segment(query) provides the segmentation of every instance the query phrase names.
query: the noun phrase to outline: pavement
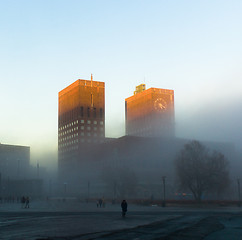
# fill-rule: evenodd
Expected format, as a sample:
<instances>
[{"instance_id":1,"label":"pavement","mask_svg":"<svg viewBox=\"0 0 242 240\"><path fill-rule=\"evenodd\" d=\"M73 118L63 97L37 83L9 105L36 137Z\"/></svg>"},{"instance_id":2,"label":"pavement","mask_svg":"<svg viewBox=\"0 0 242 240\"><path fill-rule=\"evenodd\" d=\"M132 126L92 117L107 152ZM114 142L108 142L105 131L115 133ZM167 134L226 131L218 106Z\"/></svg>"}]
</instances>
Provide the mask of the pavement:
<instances>
[{"instance_id":1,"label":"pavement","mask_svg":"<svg viewBox=\"0 0 242 240\"><path fill-rule=\"evenodd\" d=\"M105 208L97 208L96 203L87 203L68 200L69 201L31 201L29 209L21 208L20 203L8 203L0 204L0 239L27 240L57 240L61 239L76 240L82 240L93 239L97 240L110 239L130 239L139 240L166 239L173 240L198 239L213 240L217 239L236 240L242 240L242 209L237 207L180 207L168 206L164 208L157 206L141 206L129 204L127 216L122 219L120 204L106 204Z\"/></svg>"}]
</instances>

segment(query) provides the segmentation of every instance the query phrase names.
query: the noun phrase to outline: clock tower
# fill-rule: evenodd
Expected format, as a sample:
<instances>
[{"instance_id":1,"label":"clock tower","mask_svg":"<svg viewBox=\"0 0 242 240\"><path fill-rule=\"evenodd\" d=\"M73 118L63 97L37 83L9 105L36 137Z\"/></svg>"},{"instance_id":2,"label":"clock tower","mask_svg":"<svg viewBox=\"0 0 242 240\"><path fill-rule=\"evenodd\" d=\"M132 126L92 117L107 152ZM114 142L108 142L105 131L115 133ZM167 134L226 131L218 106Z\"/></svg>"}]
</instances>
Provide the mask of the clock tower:
<instances>
[{"instance_id":1,"label":"clock tower","mask_svg":"<svg viewBox=\"0 0 242 240\"><path fill-rule=\"evenodd\" d=\"M125 109L126 131L126 135L140 136L153 137L174 137L175 133L174 122L174 90L163 89L159 88L150 88L146 90L145 84L140 84L142 85L137 86L133 96L125 99Z\"/></svg>"}]
</instances>

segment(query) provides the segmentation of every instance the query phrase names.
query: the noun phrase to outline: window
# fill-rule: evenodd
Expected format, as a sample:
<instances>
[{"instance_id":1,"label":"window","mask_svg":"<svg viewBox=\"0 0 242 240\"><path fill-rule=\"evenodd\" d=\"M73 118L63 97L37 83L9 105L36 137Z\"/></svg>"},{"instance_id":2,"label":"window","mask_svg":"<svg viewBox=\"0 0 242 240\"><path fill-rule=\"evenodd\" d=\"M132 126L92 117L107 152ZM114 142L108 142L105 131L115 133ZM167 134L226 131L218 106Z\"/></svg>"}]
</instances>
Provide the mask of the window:
<instances>
[{"instance_id":1,"label":"window","mask_svg":"<svg viewBox=\"0 0 242 240\"><path fill-rule=\"evenodd\" d=\"M88 119L87 124L91 124L91 121L89 120Z\"/></svg>"},{"instance_id":2,"label":"window","mask_svg":"<svg viewBox=\"0 0 242 240\"><path fill-rule=\"evenodd\" d=\"M94 131L98 130L97 129L97 127L94 127Z\"/></svg>"},{"instance_id":3,"label":"window","mask_svg":"<svg viewBox=\"0 0 242 240\"><path fill-rule=\"evenodd\" d=\"M84 110L82 106L80 109L80 114L82 118L84 115Z\"/></svg>"},{"instance_id":4,"label":"window","mask_svg":"<svg viewBox=\"0 0 242 240\"><path fill-rule=\"evenodd\" d=\"M90 108L88 106L87 111L87 117L90 117Z\"/></svg>"},{"instance_id":5,"label":"window","mask_svg":"<svg viewBox=\"0 0 242 240\"><path fill-rule=\"evenodd\" d=\"M87 136L91 136L91 133L87 133Z\"/></svg>"},{"instance_id":6,"label":"window","mask_svg":"<svg viewBox=\"0 0 242 240\"><path fill-rule=\"evenodd\" d=\"M81 122L82 123L86 122L82 119Z\"/></svg>"},{"instance_id":7,"label":"window","mask_svg":"<svg viewBox=\"0 0 242 240\"><path fill-rule=\"evenodd\" d=\"M92 128L89 126L88 125L87 130L90 130Z\"/></svg>"},{"instance_id":8,"label":"window","mask_svg":"<svg viewBox=\"0 0 242 240\"><path fill-rule=\"evenodd\" d=\"M95 124L97 124L97 121L92 122Z\"/></svg>"},{"instance_id":9,"label":"window","mask_svg":"<svg viewBox=\"0 0 242 240\"><path fill-rule=\"evenodd\" d=\"M103 110L104 109L100 108L100 118L104 117L103 116Z\"/></svg>"},{"instance_id":10,"label":"window","mask_svg":"<svg viewBox=\"0 0 242 240\"><path fill-rule=\"evenodd\" d=\"M100 125L103 125L103 121L100 121Z\"/></svg>"},{"instance_id":11,"label":"window","mask_svg":"<svg viewBox=\"0 0 242 240\"><path fill-rule=\"evenodd\" d=\"M83 126L81 126L81 130L84 130L85 127Z\"/></svg>"},{"instance_id":12,"label":"window","mask_svg":"<svg viewBox=\"0 0 242 240\"><path fill-rule=\"evenodd\" d=\"M84 136L84 132L81 132L81 136Z\"/></svg>"},{"instance_id":13,"label":"window","mask_svg":"<svg viewBox=\"0 0 242 240\"><path fill-rule=\"evenodd\" d=\"M93 111L93 117L96 118L96 108L94 108Z\"/></svg>"},{"instance_id":14,"label":"window","mask_svg":"<svg viewBox=\"0 0 242 240\"><path fill-rule=\"evenodd\" d=\"M100 131L103 131L103 127L100 127Z\"/></svg>"}]
</instances>

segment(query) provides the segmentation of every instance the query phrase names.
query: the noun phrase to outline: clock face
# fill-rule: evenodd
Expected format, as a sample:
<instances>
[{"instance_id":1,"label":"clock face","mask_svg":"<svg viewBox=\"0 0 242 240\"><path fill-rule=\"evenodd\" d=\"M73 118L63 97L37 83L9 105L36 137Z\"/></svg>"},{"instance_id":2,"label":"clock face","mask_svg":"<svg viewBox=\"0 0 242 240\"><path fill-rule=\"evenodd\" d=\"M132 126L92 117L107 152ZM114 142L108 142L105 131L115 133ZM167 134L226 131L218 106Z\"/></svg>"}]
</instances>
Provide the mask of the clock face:
<instances>
[{"instance_id":1,"label":"clock face","mask_svg":"<svg viewBox=\"0 0 242 240\"><path fill-rule=\"evenodd\" d=\"M167 108L167 104L165 100L161 98L158 98L154 103L154 107L156 111L165 111Z\"/></svg>"}]
</instances>

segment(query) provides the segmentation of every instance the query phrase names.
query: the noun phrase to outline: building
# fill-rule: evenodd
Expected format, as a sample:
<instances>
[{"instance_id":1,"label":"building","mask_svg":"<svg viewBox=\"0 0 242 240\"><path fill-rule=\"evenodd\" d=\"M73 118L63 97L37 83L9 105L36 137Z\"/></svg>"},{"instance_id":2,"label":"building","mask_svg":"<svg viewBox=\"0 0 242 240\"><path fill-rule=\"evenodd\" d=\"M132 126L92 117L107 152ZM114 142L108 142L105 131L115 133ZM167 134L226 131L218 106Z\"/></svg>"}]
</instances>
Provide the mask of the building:
<instances>
[{"instance_id":1,"label":"building","mask_svg":"<svg viewBox=\"0 0 242 240\"><path fill-rule=\"evenodd\" d=\"M123 137L112 139L101 144L95 150L98 157L95 166L100 168L99 172L102 172L102 177L97 181L90 180L92 183L92 192L102 191L105 196L110 198L114 197L123 198L150 198L160 199L162 196L162 176L166 176L167 180L166 184L167 188L166 194L169 199L173 199L177 197L175 194L177 191L175 167L174 161L184 145L190 143L191 139L152 137L124 136ZM222 142L204 142L200 142L209 149L220 152L225 155L226 159L232 160L236 158L234 144ZM100 185L95 186L96 182Z\"/></svg>"},{"instance_id":2,"label":"building","mask_svg":"<svg viewBox=\"0 0 242 240\"><path fill-rule=\"evenodd\" d=\"M137 86L133 96L125 99L125 105L126 135L138 136L155 137L172 137L175 135L174 116L174 91L172 90L156 88L150 88L146 90L145 85L146 84L142 84Z\"/></svg>"},{"instance_id":3,"label":"building","mask_svg":"<svg viewBox=\"0 0 242 240\"><path fill-rule=\"evenodd\" d=\"M30 167L30 147L26 146L20 146L4 144L0 144L0 170L1 178L4 179L19 179L25 177L29 175Z\"/></svg>"},{"instance_id":4,"label":"building","mask_svg":"<svg viewBox=\"0 0 242 240\"><path fill-rule=\"evenodd\" d=\"M61 91L59 93L58 126L58 155L59 171L68 170L68 166L74 167L73 163L78 162L83 162L87 160L87 154L84 153L90 150L94 145L103 141L105 136L105 82L94 81L91 74L91 80L85 80L79 79Z\"/></svg>"},{"instance_id":5,"label":"building","mask_svg":"<svg viewBox=\"0 0 242 240\"><path fill-rule=\"evenodd\" d=\"M27 186L27 182L32 182L31 177L30 154L30 147L26 146L21 146L4 144L0 144L0 198L4 198L10 196L19 197L27 192L30 193L30 192ZM38 191L39 195L42 192ZM23 183L25 184L20 184Z\"/></svg>"}]
</instances>

